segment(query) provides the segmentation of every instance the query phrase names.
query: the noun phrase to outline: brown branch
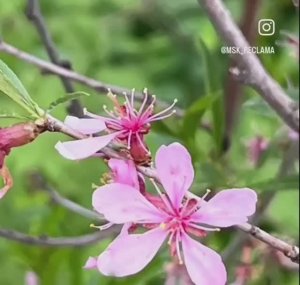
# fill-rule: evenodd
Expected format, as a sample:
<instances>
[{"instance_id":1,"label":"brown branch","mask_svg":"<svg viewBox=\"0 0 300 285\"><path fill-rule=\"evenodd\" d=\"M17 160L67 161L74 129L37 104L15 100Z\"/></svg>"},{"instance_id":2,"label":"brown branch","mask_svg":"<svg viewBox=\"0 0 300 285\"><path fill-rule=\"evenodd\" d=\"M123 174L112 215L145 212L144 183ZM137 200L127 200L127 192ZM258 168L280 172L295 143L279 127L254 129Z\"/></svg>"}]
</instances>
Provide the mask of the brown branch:
<instances>
[{"instance_id":1,"label":"brown branch","mask_svg":"<svg viewBox=\"0 0 300 285\"><path fill-rule=\"evenodd\" d=\"M247 223L241 225L237 226L238 228L246 233L250 234L253 237L267 244L273 248L276 249L281 252L286 256L292 260L290 261L292 261L299 264L299 248L296 246L292 246L280 239L273 236L257 227Z\"/></svg>"},{"instance_id":2,"label":"brown branch","mask_svg":"<svg viewBox=\"0 0 300 285\"><path fill-rule=\"evenodd\" d=\"M252 53L237 54L234 55L236 60L239 64L240 69L247 74L247 76L250 80L244 83L254 88L258 93L281 118L284 122L294 130L298 132L299 130L299 109L296 103L290 98L288 96L281 87L268 73L264 68L256 55ZM221 0L198 0L199 3L207 13L212 23L220 35L228 45L236 47L245 50L249 47L249 44L233 20L229 12L225 7Z\"/></svg>"},{"instance_id":3,"label":"brown branch","mask_svg":"<svg viewBox=\"0 0 300 285\"><path fill-rule=\"evenodd\" d=\"M231 138L235 124L239 115L242 100L242 96L243 90L241 84L231 75L230 68L227 77L227 81L225 84L225 123L225 137L226 147L225 151L230 147L231 143ZM245 37L252 46L255 42L257 31L256 27L257 19L257 15L259 11L261 0L245 0L244 9L241 25L241 30ZM233 58L229 65L232 68L237 64Z\"/></svg>"},{"instance_id":4,"label":"brown branch","mask_svg":"<svg viewBox=\"0 0 300 285\"><path fill-rule=\"evenodd\" d=\"M32 246L57 247L78 247L87 246L99 242L116 234L120 231L120 226L114 226L104 231L98 232L91 234L73 237L59 237L37 236L33 236L22 233L17 231L5 229L0 229L0 237L9 240L15 241Z\"/></svg>"},{"instance_id":5,"label":"brown branch","mask_svg":"<svg viewBox=\"0 0 300 285\"><path fill-rule=\"evenodd\" d=\"M66 68L70 70L72 69L70 61L60 59L59 53L57 50L45 23L40 7L39 0L28 0L27 6L26 13L27 18L34 24L39 34L43 44L45 47L51 62L59 66ZM78 117L83 117L83 110L81 106L79 101L75 99L71 101L70 105L67 109L69 113ZM71 81L66 77L60 76L61 81L67 93L73 93L75 90L73 86Z\"/></svg>"}]
</instances>

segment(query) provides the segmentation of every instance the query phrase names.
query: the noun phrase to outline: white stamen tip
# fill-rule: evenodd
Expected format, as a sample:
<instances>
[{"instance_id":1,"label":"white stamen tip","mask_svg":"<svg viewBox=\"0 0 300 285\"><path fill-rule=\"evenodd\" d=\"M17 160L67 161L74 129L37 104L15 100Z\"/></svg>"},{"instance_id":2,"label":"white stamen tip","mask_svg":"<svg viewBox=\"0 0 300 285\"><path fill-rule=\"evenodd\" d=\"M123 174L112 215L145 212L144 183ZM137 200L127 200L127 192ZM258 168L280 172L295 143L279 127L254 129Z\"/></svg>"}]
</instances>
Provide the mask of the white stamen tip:
<instances>
[{"instance_id":1,"label":"white stamen tip","mask_svg":"<svg viewBox=\"0 0 300 285\"><path fill-rule=\"evenodd\" d=\"M147 93L148 91L149 90L145 87L143 90L143 93Z\"/></svg>"},{"instance_id":2,"label":"white stamen tip","mask_svg":"<svg viewBox=\"0 0 300 285\"><path fill-rule=\"evenodd\" d=\"M103 105L103 109L107 109L107 106L105 105Z\"/></svg>"},{"instance_id":3,"label":"white stamen tip","mask_svg":"<svg viewBox=\"0 0 300 285\"><path fill-rule=\"evenodd\" d=\"M171 112L175 114L177 111L178 110L174 110Z\"/></svg>"},{"instance_id":4,"label":"white stamen tip","mask_svg":"<svg viewBox=\"0 0 300 285\"><path fill-rule=\"evenodd\" d=\"M87 108L83 108L83 114L86 115L87 115L87 111L88 113Z\"/></svg>"},{"instance_id":5,"label":"white stamen tip","mask_svg":"<svg viewBox=\"0 0 300 285\"><path fill-rule=\"evenodd\" d=\"M174 103L177 103L178 101L178 99L176 97L174 100Z\"/></svg>"},{"instance_id":6,"label":"white stamen tip","mask_svg":"<svg viewBox=\"0 0 300 285\"><path fill-rule=\"evenodd\" d=\"M152 97L154 100L156 97L156 95L153 94Z\"/></svg>"}]
</instances>

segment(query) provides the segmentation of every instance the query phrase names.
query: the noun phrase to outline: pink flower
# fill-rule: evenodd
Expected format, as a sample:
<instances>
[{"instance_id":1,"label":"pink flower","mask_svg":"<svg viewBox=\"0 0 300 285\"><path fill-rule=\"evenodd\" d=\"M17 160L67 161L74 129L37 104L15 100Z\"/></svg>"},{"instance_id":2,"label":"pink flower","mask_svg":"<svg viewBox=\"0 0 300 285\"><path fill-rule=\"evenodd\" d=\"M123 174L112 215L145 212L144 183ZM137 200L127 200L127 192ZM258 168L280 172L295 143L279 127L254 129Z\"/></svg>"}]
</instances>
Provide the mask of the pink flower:
<instances>
[{"instance_id":1,"label":"pink flower","mask_svg":"<svg viewBox=\"0 0 300 285\"><path fill-rule=\"evenodd\" d=\"M297 142L295 141L299 141L299 132L297 132L291 129L289 129L288 136L288 138L292 141Z\"/></svg>"},{"instance_id":2,"label":"pink flower","mask_svg":"<svg viewBox=\"0 0 300 285\"><path fill-rule=\"evenodd\" d=\"M144 141L144 137L150 130L152 122L164 119L172 115L175 111L173 108L177 101L175 99L173 104L164 110L156 114L153 114L154 105L156 98L154 94L151 102L147 107L148 99L147 89L144 90L144 101L138 110L134 108L134 91L132 92L130 100L125 93L125 101L124 105L120 105L115 95L109 92L109 98L113 100L114 106L113 111L108 111L106 105L103 110L107 113L108 117L99 116L86 111L85 114L91 118L81 119L71 116L66 117L65 124L81 133L89 135L104 131L110 134L96 137L91 137L77 141L65 142L58 142L56 148L60 154L69 159L76 160L86 158L93 155L98 151L110 143L114 139L126 144L134 160L142 163L149 160L149 151Z\"/></svg>"},{"instance_id":3,"label":"pink flower","mask_svg":"<svg viewBox=\"0 0 300 285\"><path fill-rule=\"evenodd\" d=\"M35 272L29 271L28 271L25 276L25 284L28 285L39 285L40 283L39 284L39 279Z\"/></svg>"},{"instance_id":4,"label":"pink flower","mask_svg":"<svg viewBox=\"0 0 300 285\"><path fill-rule=\"evenodd\" d=\"M248 153L249 159L251 163L254 167L258 166L259 163L262 156L269 146L269 141L265 138L261 136L256 136L255 138L251 139L248 143L247 148L248 146Z\"/></svg>"},{"instance_id":5,"label":"pink flower","mask_svg":"<svg viewBox=\"0 0 300 285\"><path fill-rule=\"evenodd\" d=\"M111 159L110 159L108 163L109 166L112 172L112 179L114 182L128 185L132 186L137 189L139 189L138 173L137 173L135 165L133 161L131 160Z\"/></svg>"},{"instance_id":6,"label":"pink flower","mask_svg":"<svg viewBox=\"0 0 300 285\"><path fill-rule=\"evenodd\" d=\"M247 188L222 190L207 202L203 199L186 198L194 177L194 171L189 153L183 146L177 143L166 146L161 146L156 155L156 167L159 178L167 194L162 194L154 182L160 197L159 201L153 199L149 200L136 189L128 185L114 183L103 186L96 190L93 195L93 207L110 222L117 224L133 223L137 227L141 227L149 231L136 234L129 229L127 234L120 234L97 259L97 267L102 274L120 277L134 274L142 270L153 258L167 237L172 255L179 264L184 263L192 281L197 285L224 285L226 281L226 270L221 258L217 253L189 236L204 237L208 231L215 231L222 227L228 227L246 222L255 211L255 206L257 199L256 192Z\"/></svg>"}]
</instances>

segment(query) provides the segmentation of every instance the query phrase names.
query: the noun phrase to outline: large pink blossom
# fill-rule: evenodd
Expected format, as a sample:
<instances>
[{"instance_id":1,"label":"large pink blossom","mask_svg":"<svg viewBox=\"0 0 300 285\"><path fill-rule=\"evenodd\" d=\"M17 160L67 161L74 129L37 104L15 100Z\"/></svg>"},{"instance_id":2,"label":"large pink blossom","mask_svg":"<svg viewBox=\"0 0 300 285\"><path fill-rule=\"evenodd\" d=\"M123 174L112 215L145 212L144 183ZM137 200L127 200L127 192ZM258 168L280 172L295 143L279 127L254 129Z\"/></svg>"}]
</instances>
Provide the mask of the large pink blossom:
<instances>
[{"instance_id":1,"label":"large pink blossom","mask_svg":"<svg viewBox=\"0 0 300 285\"><path fill-rule=\"evenodd\" d=\"M228 227L246 222L254 212L257 199L256 193L252 190L247 188L237 189L229 189L221 191L208 201L203 199L187 198L189 189L194 178L194 173L190 155L184 147L176 142L168 146L163 146L158 150L155 161L158 175L166 194L161 193L156 185L157 190L160 194L160 199L150 199L135 188L128 185L117 183L108 184L97 189L93 195L93 207L106 218L109 222L117 224L126 224L130 223L148 230L143 233L133 233L130 229L119 235L97 259L90 263L105 275L121 277L134 274L142 270L153 258L167 238L173 256L177 262L185 265L192 281L197 285L224 285L226 281L226 270L219 254L194 239L190 235L197 237L205 236L208 231L220 230L218 227Z\"/></svg>"},{"instance_id":2,"label":"large pink blossom","mask_svg":"<svg viewBox=\"0 0 300 285\"><path fill-rule=\"evenodd\" d=\"M176 101L170 106L157 114L153 114L154 105L156 100L154 95L149 105L148 103L148 95L146 89L144 92L145 97L139 109L135 109L134 104L134 92L132 92L130 100L125 94L125 103L120 105L115 95L109 93L109 98L114 102L114 109L110 112L105 105L104 107L107 117L96 115L86 111L84 112L89 118L80 119L72 116L67 116L65 120L65 124L74 129L84 134L89 135L96 134L103 131L110 134L83 139L75 141L65 142L57 142L56 149L66 158L73 160L83 159L93 155L107 145L114 139L126 144L135 160L144 160L145 156L149 155L149 151L144 141L144 136L150 131L151 123L171 116L174 112L173 107Z\"/></svg>"}]
</instances>

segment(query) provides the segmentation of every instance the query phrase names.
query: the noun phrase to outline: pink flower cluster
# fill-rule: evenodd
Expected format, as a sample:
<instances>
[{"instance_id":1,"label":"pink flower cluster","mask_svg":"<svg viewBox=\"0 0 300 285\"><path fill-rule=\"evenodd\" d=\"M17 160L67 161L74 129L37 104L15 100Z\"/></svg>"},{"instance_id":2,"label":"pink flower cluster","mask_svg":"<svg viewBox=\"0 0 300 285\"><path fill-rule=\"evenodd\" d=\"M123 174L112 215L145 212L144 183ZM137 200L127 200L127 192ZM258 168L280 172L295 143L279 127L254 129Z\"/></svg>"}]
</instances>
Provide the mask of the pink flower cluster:
<instances>
[{"instance_id":1,"label":"pink flower cluster","mask_svg":"<svg viewBox=\"0 0 300 285\"><path fill-rule=\"evenodd\" d=\"M167 146L161 146L156 155L155 163L159 179L163 187L164 192L153 182L154 187L159 195L154 195L141 190L137 172L132 161L112 160L110 166L113 171L113 183L108 184L100 187L94 192L92 200L94 209L103 215L112 224L124 224L123 229L119 235L99 257L90 257L85 265L86 269L97 269L104 275L120 277L131 275L141 271L154 257L166 240L172 257L178 264L184 264L191 279L196 285L224 285L227 280L225 267L219 254L201 243L197 239L206 236L208 232L215 231L228 227L246 222L255 211L257 196L253 190L247 188L223 190L207 201L203 197L199 198L189 193L194 177L194 172L191 158L187 150L177 142Z\"/></svg>"},{"instance_id":2,"label":"pink flower cluster","mask_svg":"<svg viewBox=\"0 0 300 285\"><path fill-rule=\"evenodd\" d=\"M76 160L98 155L98 151L113 141L124 144L130 152L132 160L109 159L108 164L112 172L105 178L105 185L100 187L93 193L92 202L94 209L106 218L108 224L98 227L101 231L115 224L123 225L121 232L105 251L97 257L90 257L85 264L84 269L98 269L103 275L121 277L135 274L142 270L153 258L166 241L169 248L173 264L185 265L189 278L197 285L224 285L227 279L227 273L220 255L200 242L199 238L205 237L208 233L246 222L255 211L257 196L253 190L247 188L223 190L207 201L206 199L208 192L200 198L189 192L194 179L194 171L190 154L181 144L175 143L165 146L161 146L156 154L155 163L157 174L157 181L161 184L163 191L156 183L154 179L150 179L157 194L153 194L147 189L145 179L137 170L136 166L141 164L148 165L151 161L150 153L145 141L145 136L151 129L151 123L171 116L174 112L173 107L176 101L168 108L157 114L153 114L155 96L149 104L146 90L145 97L139 109L134 109L134 92L129 99L125 94L125 103L121 106L114 95L108 94L114 103L114 111L109 111L104 107L108 117L104 117L92 114L86 111L87 118L81 119L69 116L65 120L66 125L80 132L90 136L84 139L56 144L56 149L66 158ZM100 136L92 136L103 131L107 133Z\"/></svg>"}]
</instances>

